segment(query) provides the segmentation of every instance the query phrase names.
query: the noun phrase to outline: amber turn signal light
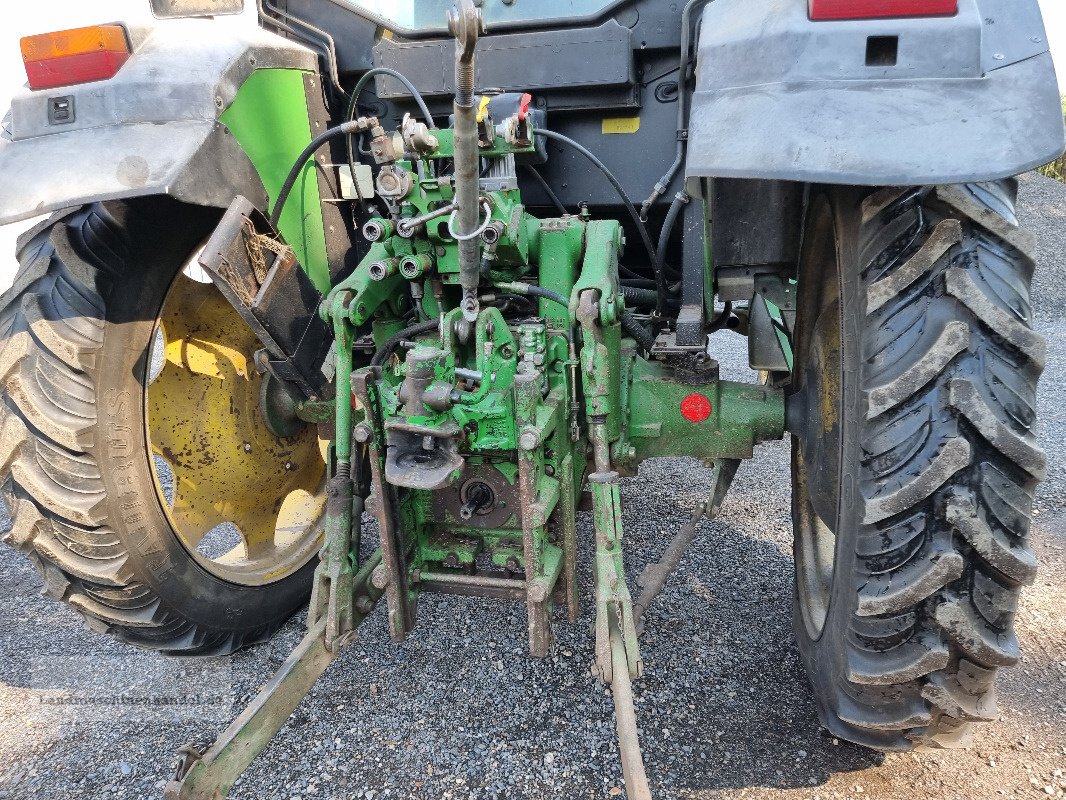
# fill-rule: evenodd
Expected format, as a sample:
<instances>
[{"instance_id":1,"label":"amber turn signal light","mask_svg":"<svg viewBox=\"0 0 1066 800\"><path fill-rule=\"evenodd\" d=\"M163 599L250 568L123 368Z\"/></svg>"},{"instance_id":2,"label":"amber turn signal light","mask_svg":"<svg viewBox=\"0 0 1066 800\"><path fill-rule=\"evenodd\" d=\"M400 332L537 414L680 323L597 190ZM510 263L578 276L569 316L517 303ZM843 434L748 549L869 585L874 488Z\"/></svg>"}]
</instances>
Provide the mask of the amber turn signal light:
<instances>
[{"instance_id":1,"label":"amber turn signal light","mask_svg":"<svg viewBox=\"0 0 1066 800\"><path fill-rule=\"evenodd\" d=\"M35 90L46 89L108 79L114 76L130 56L130 49L125 29L120 25L100 25L25 37L21 39L21 49L30 88Z\"/></svg>"}]
</instances>

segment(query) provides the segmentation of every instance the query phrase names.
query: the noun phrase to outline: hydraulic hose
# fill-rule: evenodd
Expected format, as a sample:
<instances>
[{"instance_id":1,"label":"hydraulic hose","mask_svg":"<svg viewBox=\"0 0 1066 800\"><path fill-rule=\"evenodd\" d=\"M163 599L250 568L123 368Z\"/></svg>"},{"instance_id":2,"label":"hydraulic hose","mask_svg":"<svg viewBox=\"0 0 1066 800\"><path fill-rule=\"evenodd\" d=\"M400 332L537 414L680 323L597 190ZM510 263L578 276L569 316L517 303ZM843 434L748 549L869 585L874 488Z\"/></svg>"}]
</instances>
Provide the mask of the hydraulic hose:
<instances>
[{"instance_id":1,"label":"hydraulic hose","mask_svg":"<svg viewBox=\"0 0 1066 800\"><path fill-rule=\"evenodd\" d=\"M569 213L557 195L547 182L543 175L531 165L523 165L523 171L533 178L559 213L564 216Z\"/></svg>"},{"instance_id":2,"label":"hydraulic hose","mask_svg":"<svg viewBox=\"0 0 1066 800\"><path fill-rule=\"evenodd\" d=\"M277 231L283 209L296 182L306 163L323 144L332 139L337 137L351 134L365 129L365 123L361 120L348 120L319 134L307 145L293 164L277 197L270 218L271 225Z\"/></svg>"},{"instance_id":3,"label":"hydraulic hose","mask_svg":"<svg viewBox=\"0 0 1066 800\"><path fill-rule=\"evenodd\" d=\"M380 75L391 77L403 84L410 94L417 105L427 125L431 128L435 128L434 120L422 95L408 78L398 71L384 67L375 67L363 74L353 89L349 103L346 118L350 120L355 118L359 98L371 79Z\"/></svg>"},{"instance_id":4,"label":"hydraulic hose","mask_svg":"<svg viewBox=\"0 0 1066 800\"><path fill-rule=\"evenodd\" d=\"M653 265L658 298L656 310L660 317L665 313L667 297L666 277L663 264L658 257L657 249L653 244L649 233L632 201L618 180L602 161L586 148L571 138L557 132L543 129L534 129L533 134L564 143L582 155L603 173L621 198L635 225Z\"/></svg>"},{"instance_id":5,"label":"hydraulic hose","mask_svg":"<svg viewBox=\"0 0 1066 800\"><path fill-rule=\"evenodd\" d=\"M733 307L731 302L726 302L721 313L711 324L709 330L713 332L729 326L729 323L732 316L732 309Z\"/></svg>"},{"instance_id":6,"label":"hydraulic hose","mask_svg":"<svg viewBox=\"0 0 1066 800\"><path fill-rule=\"evenodd\" d=\"M546 299L564 307L569 309L569 301L565 296L558 292L536 285L521 283L500 283L495 285L499 288L534 297Z\"/></svg>"},{"instance_id":7,"label":"hydraulic hose","mask_svg":"<svg viewBox=\"0 0 1066 800\"><path fill-rule=\"evenodd\" d=\"M417 336L437 331L440 325L439 320L434 319L407 327L388 339L373 356L369 366L374 367L381 367L395 350L405 341Z\"/></svg>"},{"instance_id":8,"label":"hydraulic hose","mask_svg":"<svg viewBox=\"0 0 1066 800\"><path fill-rule=\"evenodd\" d=\"M539 286L521 282L501 282L494 284L495 288L514 293L521 296L527 296L545 299L555 303L569 310L569 301L565 296L558 292ZM568 340L573 344L575 340L573 330L567 330L566 335Z\"/></svg>"},{"instance_id":9,"label":"hydraulic hose","mask_svg":"<svg viewBox=\"0 0 1066 800\"><path fill-rule=\"evenodd\" d=\"M680 70L678 78L678 87L677 145L675 159L667 171L656 184L652 192L642 205L640 215L642 219L647 219L648 211L658 198L666 192L684 162L687 145L687 127L688 121L686 83L687 85L691 43L691 15L696 6L706 4L710 0L689 0L683 9L682 19Z\"/></svg>"},{"instance_id":10,"label":"hydraulic hose","mask_svg":"<svg viewBox=\"0 0 1066 800\"><path fill-rule=\"evenodd\" d=\"M620 316L620 320L623 331L633 338L642 349L647 353L651 352L655 342L655 338L635 317L629 309L622 309Z\"/></svg>"},{"instance_id":11,"label":"hydraulic hose","mask_svg":"<svg viewBox=\"0 0 1066 800\"><path fill-rule=\"evenodd\" d=\"M643 288L623 285L621 288L624 299L635 304L644 306L653 305L657 300L657 293L652 289Z\"/></svg>"},{"instance_id":12,"label":"hydraulic hose","mask_svg":"<svg viewBox=\"0 0 1066 800\"><path fill-rule=\"evenodd\" d=\"M666 261L666 252L672 232L683 209L691 200L690 196L684 191L679 191L675 197L668 211L659 239L657 251L659 262L665 265Z\"/></svg>"}]
</instances>

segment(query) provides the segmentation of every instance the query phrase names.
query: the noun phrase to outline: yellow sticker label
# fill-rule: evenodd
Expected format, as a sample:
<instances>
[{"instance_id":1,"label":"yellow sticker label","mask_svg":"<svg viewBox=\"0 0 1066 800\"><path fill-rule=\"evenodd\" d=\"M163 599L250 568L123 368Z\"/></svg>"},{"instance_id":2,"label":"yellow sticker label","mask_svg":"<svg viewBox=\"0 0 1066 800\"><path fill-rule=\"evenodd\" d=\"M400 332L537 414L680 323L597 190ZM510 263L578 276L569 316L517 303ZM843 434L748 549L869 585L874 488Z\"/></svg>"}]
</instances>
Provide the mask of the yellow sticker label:
<instances>
[{"instance_id":1,"label":"yellow sticker label","mask_svg":"<svg viewBox=\"0 0 1066 800\"><path fill-rule=\"evenodd\" d=\"M641 122L640 117L624 117L620 118L606 118L602 120L602 133L606 135L609 134L633 134L639 131Z\"/></svg>"}]
</instances>

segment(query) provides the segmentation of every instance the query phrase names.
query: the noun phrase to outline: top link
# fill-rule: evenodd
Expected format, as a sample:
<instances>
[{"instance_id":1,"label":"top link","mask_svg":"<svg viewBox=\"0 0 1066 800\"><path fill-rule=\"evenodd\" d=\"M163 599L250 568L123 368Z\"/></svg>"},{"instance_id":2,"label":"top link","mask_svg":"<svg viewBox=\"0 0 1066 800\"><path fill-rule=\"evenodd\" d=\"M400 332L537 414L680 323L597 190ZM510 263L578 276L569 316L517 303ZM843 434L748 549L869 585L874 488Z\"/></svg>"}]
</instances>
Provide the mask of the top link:
<instances>
[{"instance_id":1,"label":"top link","mask_svg":"<svg viewBox=\"0 0 1066 800\"><path fill-rule=\"evenodd\" d=\"M469 107L473 105L474 83L473 57L476 44L479 36L483 31L483 20L481 10L474 5L473 0L458 0L448 15L449 31L456 40L456 104Z\"/></svg>"}]
</instances>

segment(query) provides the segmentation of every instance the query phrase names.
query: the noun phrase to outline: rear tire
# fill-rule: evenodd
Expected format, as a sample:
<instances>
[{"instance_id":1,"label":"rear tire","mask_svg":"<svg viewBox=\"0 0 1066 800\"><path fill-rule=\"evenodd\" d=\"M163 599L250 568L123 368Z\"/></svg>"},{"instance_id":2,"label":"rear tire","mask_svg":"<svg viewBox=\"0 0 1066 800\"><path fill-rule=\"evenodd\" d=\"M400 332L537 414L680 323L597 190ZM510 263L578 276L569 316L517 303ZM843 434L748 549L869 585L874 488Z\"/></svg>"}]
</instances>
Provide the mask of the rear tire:
<instances>
[{"instance_id":1,"label":"rear tire","mask_svg":"<svg viewBox=\"0 0 1066 800\"><path fill-rule=\"evenodd\" d=\"M206 570L178 540L157 489L145 433L147 366L160 310L172 282L218 220L217 211L181 205L167 198L97 204L57 215L19 239L19 270L13 288L0 299L0 377L3 405L0 432L0 479L14 524L5 539L28 554L43 576L45 592L81 611L92 630L109 633L136 646L185 655L220 655L268 638L307 598L315 564L313 558L292 575L267 585L247 586L223 580Z\"/></svg>"},{"instance_id":2,"label":"rear tire","mask_svg":"<svg viewBox=\"0 0 1066 800\"><path fill-rule=\"evenodd\" d=\"M1034 265L1032 238L1019 228L1014 212L1017 184L1012 181L928 189L823 189L813 193L800 273L795 374L788 407L793 440L793 507L796 566L795 631L824 727L841 738L883 750L966 745L972 723L996 719L996 671L1020 659L1013 624L1021 587L1035 579L1036 561L1027 544L1033 493L1046 468L1033 434L1036 386L1045 358L1045 343L1032 329L1029 289Z\"/></svg>"}]
</instances>

